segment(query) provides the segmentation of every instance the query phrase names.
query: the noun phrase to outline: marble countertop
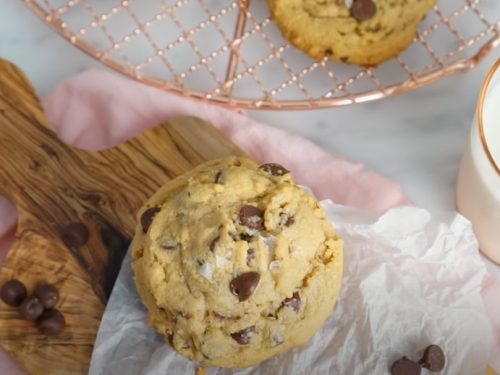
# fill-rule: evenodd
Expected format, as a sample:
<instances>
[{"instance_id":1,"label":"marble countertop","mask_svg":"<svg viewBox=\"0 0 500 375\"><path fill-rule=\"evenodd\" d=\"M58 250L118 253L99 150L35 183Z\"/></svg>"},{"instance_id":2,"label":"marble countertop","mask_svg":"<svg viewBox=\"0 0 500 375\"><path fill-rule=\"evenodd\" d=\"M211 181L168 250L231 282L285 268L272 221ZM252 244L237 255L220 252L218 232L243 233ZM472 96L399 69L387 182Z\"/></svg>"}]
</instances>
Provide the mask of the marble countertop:
<instances>
[{"instance_id":1,"label":"marble countertop","mask_svg":"<svg viewBox=\"0 0 500 375\"><path fill-rule=\"evenodd\" d=\"M261 121L299 134L315 142L331 152L364 163L383 174L401 183L405 192L414 203L431 211L455 210L454 193L456 176L475 108L477 96L482 82L488 70L500 55L500 48L492 53L476 68L468 73L456 75L412 92L380 101L324 110L286 112L252 111L249 115ZM0 57L11 60L23 69L32 80L39 94L43 96L64 80L83 70L93 67L104 68L98 63L69 44L45 25L18 1L4 1L0 7ZM500 2L492 2L493 11L500 17Z\"/></svg>"}]
</instances>

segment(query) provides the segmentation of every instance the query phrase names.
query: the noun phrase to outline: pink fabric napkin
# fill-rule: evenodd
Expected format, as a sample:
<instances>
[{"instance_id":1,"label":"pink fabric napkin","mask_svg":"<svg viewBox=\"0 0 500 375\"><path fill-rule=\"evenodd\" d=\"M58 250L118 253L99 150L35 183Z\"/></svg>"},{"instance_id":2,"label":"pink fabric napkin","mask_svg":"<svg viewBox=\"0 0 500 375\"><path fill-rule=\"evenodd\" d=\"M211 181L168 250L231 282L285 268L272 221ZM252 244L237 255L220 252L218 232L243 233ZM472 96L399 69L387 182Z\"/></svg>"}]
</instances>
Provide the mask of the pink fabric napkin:
<instances>
[{"instance_id":1,"label":"pink fabric napkin","mask_svg":"<svg viewBox=\"0 0 500 375\"><path fill-rule=\"evenodd\" d=\"M43 101L47 115L60 137L68 143L83 149L95 150L108 148L125 141L170 117L181 115L195 115L211 122L242 149L259 162L279 162L293 171L297 182L311 187L319 198L329 198L338 203L381 213L394 206L409 203L399 185L357 163L329 154L309 141L284 131L255 122L243 113L188 100L109 73L98 71L88 71L64 83ZM16 218L15 208L0 196L0 264L11 241ZM0 374L23 374L14 368L6 355L0 351ZM493 290L492 285L488 285L489 294Z\"/></svg>"}]
</instances>

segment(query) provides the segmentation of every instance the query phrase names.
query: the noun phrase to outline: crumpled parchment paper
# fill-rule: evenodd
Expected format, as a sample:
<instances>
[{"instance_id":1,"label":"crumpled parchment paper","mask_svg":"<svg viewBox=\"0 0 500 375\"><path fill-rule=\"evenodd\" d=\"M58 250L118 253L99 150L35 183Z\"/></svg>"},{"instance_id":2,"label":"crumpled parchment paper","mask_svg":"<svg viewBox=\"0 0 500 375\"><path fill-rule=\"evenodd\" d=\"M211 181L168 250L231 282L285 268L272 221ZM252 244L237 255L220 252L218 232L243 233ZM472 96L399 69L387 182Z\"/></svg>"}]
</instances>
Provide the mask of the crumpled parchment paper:
<instances>
[{"instance_id":1,"label":"crumpled parchment paper","mask_svg":"<svg viewBox=\"0 0 500 375\"><path fill-rule=\"evenodd\" d=\"M335 308L323 327L304 348L294 350L269 360L254 368L236 370L208 369L208 375L248 374L259 375L271 374L277 375L332 374L345 375L368 374L372 375L387 374L393 361L403 356L418 360L426 346L433 343L442 346L448 360L442 374L461 375L483 375L492 343L491 328L485 313L480 291L486 271L478 252L478 246L469 221L454 212L431 216L426 210L410 207L401 207L390 210L380 217L323 200L322 205L345 242L343 286ZM90 370L90 375L195 374L196 365L174 352L146 322L147 314L136 291L130 266L131 258L129 253L124 262L101 323L94 349Z\"/></svg>"}]
</instances>

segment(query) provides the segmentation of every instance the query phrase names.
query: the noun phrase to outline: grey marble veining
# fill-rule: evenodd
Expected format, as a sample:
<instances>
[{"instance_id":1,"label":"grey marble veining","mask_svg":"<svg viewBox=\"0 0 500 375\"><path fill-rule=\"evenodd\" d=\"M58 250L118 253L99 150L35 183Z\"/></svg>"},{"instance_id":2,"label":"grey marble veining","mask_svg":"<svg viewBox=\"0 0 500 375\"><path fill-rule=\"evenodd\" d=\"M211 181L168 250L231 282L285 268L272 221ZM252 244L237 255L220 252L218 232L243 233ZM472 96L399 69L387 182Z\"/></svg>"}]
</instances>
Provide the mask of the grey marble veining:
<instances>
[{"instance_id":1,"label":"grey marble veining","mask_svg":"<svg viewBox=\"0 0 500 375\"><path fill-rule=\"evenodd\" d=\"M406 94L376 102L323 110L286 112L251 111L250 116L261 121L299 134L315 142L331 152L359 161L402 184L404 190L413 202L432 211L454 210L454 188L458 167L474 112L479 89L488 69L500 55L498 48L475 69L467 73L453 76L431 85ZM2 1L0 8L0 57L6 58L18 64L33 81L38 93L43 96L64 80L81 71L93 67L106 68L69 44L45 25L18 1ZM500 0L486 0L490 12L489 17L500 19Z\"/></svg>"}]
</instances>

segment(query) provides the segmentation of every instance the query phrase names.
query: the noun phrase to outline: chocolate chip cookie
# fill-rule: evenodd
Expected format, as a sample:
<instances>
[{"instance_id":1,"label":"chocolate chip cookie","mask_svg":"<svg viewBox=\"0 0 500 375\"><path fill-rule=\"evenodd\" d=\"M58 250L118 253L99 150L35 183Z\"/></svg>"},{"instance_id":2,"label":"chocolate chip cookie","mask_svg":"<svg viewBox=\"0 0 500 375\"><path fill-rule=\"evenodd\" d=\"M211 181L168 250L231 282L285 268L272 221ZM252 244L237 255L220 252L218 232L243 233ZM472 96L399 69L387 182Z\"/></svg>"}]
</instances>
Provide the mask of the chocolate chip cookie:
<instances>
[{"instance_id":1,"label":"chocolate chip cookie","mask_svg":"<svg viewBox=\"0 0 500 375\"><path fill-rule=\"evenodd\" d=\"M133 267L137 288L149 312L149 323L168 340L174 349L184 356L202 365L234 368L252 366L274 355L305 344L321 326L332 310L339 291L342 273L342 242L315 199L294 183L290 172L280 165L268 164L260 166L245 158L232 157L205 163L187 174L173 180L157 192L138 213L136 232L133 242Z\"/></svg>"},{"instance_id":2,"label":"chocolate chip cookie","mask_svg":"<svg viewBox=\"0 0 500 375\"><path fill-rule=\"evenodd\" d=\"M420 22L436 3L437 0L296 0L268 0L272 16L287 40L297 47L316 59L328 57L334 60L368 66L374 66L396 55L408 47L412 42Z\"/></svg>"}]
</instances>

